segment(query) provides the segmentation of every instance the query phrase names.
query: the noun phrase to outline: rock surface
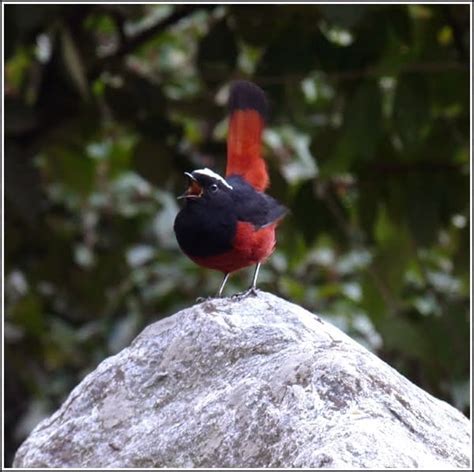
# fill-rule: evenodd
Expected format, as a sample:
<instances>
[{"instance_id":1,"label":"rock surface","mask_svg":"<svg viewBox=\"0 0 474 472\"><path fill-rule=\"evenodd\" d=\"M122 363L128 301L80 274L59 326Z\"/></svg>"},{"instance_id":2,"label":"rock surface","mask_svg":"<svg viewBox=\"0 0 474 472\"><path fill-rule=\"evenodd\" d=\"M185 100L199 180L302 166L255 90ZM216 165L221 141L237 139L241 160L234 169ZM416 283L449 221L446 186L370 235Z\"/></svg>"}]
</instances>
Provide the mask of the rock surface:
<instances>
[{"instance_id":1,"label":"rock surface","mask_svg":"<svg viewBox=\"0 0 474 472\"><path fill-rule=\"evenodd\" d=\"M267 293L260 292L258 296L238 301L227 299L206 301L149 326L122 352L105 360L75 388L59 410L39 425L17 451L14 467L138 467L309 467L362 468L405 467L443 468L470 467L470 423L459 411L423 391L334 327L301 308Z\"/></svg>"}]
</instances>

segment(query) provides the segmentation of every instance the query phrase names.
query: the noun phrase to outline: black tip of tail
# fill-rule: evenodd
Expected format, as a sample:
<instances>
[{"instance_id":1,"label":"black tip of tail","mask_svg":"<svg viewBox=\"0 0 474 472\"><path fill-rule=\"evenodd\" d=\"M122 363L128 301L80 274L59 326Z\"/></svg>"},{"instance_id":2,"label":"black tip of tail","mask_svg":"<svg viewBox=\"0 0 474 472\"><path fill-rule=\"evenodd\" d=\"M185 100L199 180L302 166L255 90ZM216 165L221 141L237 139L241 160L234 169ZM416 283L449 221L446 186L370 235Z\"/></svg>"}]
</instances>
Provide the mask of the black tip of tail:
<instances>
[{"instance_id":1,"label":"black tip of tail","mask_svg":"<svg viewBox=\"0 0 474 472\"><path fill-rule=\"evenodd\" d=\"M266 97L262 89L253 83L244 80L233 81L231 85L228 105L230 114L237 110L256 110L266 121L268 112L268 105Z\"/></svg>"}]
</instances>

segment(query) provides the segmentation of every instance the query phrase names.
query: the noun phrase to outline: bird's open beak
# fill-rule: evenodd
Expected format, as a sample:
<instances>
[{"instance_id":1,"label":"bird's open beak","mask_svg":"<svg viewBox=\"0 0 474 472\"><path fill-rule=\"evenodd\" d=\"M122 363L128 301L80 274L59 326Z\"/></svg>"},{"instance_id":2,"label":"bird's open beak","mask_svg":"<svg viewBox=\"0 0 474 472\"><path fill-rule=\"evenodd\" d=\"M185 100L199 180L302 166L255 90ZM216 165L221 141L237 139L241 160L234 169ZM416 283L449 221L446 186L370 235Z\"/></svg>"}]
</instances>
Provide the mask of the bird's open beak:
<instances>
[{"instance_id":1,"label":"bird's open beak","mask_svg":"<svg viewBox=\"0 0 474 472\"><path fill-rule=\"evenodd\" d=\"M203 193L203 188L196 179L191 173L186 172L184 173L188 178L188 186L184 194L180 195L177 199L185 199L200 198Z\"/></svg>"}]
</instances>

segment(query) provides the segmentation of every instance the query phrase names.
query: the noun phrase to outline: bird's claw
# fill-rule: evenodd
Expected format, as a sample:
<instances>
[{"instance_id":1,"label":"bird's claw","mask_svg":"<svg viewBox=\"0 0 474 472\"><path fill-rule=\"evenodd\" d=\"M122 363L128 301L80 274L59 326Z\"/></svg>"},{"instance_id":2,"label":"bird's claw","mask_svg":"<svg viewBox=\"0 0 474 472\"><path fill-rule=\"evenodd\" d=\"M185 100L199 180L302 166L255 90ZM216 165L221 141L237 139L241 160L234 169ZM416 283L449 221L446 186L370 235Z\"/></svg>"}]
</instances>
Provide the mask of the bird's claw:
<instances>
[{"instance_id":1,"label":"bird's claw","mask_svg":"<svg viewBox=\"0 0 474 472\"><path fill-rule=\"evenodd\" d=\"M251 287L244 292L240 292L232 295L228 297L224 297L220 295L211 296L205 297L197 297L196 300L197 303L207 302L208 301L222 299L227 298L233 300L240 300L249 296L258 296L259 290L259 289L255 287Z\"/></svg>"},{"instance_id":2,"label":"bird's claw","mask_svg":"<svg viewBox=\"0 0 474 472\"><path fill-rule=\"evenodd\" d=\"M231 299L234 300L240 300L247 297L251 295L253 296L257 296L260 290L255 287L250 287L249 289L243 292L238 293L231 296Z\"/></svg>"},{"instance_id":3,"label":"bird's claw","mask_svg":"<svg viewBox=\"0 0 474 472\"><path fill-rule=\"evenodd\" d=\"M212 300L219 297L207 296L209 297L197 297L196 300L197 303L200 303Z\"/></svg>"}]
</instances>

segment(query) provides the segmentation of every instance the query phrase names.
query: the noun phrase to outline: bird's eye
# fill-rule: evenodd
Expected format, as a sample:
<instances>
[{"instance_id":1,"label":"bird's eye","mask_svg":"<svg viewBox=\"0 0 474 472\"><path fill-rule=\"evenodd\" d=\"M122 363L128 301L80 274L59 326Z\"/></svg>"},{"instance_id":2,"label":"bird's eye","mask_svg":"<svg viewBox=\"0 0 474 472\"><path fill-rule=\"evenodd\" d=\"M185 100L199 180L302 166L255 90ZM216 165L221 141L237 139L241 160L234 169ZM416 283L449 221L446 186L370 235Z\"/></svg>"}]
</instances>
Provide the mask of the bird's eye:
<instances>
[{"instance_id":1,"label":"bird's eye","mask_svg":"<svg viewBox=\"0 0 474 472\"><path fill-rule=\"evenodd\" d=\"M217 192L218 188L218 185L217 184L213 184L209 187L211 192L213 193Z\"/></svg>"}]
</instances>

